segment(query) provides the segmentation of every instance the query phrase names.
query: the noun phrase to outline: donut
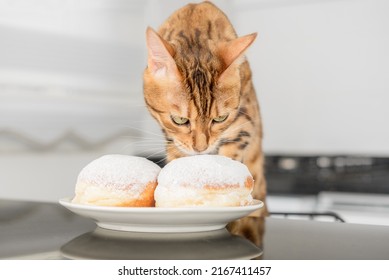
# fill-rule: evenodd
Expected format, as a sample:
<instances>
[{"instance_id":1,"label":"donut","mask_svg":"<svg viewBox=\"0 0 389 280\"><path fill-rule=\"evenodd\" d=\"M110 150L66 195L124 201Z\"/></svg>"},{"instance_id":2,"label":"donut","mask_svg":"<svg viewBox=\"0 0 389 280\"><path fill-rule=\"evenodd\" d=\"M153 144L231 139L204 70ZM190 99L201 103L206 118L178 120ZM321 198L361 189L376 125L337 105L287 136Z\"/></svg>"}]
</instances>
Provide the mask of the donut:
<instances>
[{"instance_id":1,"label":"donut","mask_svg":"<svg viewBox=\"0 0 389 280\"><path fill-rule=\"evenodd\" d=\"M158 176L158 184L155 191L154 196L156 203L156 207L184 207L203 206L208 207L231 206L240 206L249 205L253 200L251 193L253 189L254 181L252 176L246 166L240 162L236 161L224 156L214 155L196 155L176 159L167 164L161 171Z\"/></svg>"},{"instance_id":2,"label":"donut","mask_svg":"<svg viewBox=\"0 0 389 280\"><path fill-rule=\"evenodd\" d=\"M77 178L75 190L75 196L72 202L82 204L105 206L134 207L154 207L154 191L157 185L157 177L161 168L153 162L141 157L122 155L105 155L91 162L82 169Z\"/></svg>"}]
</instances>

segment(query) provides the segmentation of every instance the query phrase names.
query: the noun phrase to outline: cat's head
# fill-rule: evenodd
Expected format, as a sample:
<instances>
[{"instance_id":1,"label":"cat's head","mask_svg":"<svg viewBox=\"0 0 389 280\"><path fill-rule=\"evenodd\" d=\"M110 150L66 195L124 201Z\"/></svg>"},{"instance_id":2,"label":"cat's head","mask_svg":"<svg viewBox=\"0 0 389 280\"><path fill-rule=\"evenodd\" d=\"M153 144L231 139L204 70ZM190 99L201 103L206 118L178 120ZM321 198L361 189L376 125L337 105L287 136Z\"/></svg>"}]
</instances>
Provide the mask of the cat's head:
<instances>
[{"instance_id":1,"label":"cat's head","mask_svg":"<svg viewBox=\"0 0 389 280\"><path fill-rule=\"evenodd\" d=\"M144 97L148 108L153 117L159 122L166 136L183 154L188 155L211 153L215 153L219 142L224 137L223 133L233 123L239 112L241 89L241 79L239 67L244 60L243 53L255 39L256 34L247 35L227 42L220 42L206 41L206 46L190 42L184 37L187 43L174 42L170 43L163 39L152 29L148 28L146 33L148 53L148 65L144 73Z\"/></svg>"}]
</instances>

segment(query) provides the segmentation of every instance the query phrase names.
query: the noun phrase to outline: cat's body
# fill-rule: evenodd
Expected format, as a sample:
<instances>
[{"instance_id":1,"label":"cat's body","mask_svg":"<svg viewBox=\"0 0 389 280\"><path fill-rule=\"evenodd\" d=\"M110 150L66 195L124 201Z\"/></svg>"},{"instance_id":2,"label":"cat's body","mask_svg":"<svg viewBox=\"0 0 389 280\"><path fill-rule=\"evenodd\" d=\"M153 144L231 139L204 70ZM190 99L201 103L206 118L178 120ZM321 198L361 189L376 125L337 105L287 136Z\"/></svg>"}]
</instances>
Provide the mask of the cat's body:
<instances>
[{"instance_id":1,"label":"cat's body","mask_svg":"<svg viewBox=\"0 0 389 280\"><path fill-rule=\"evenodd\" d=\"M256 33L238 38L226 15L208 1L200 4L190 4L173 13L159 29L158 35L151 29L147 29L148 66L144 74L144 93L147 106L153 117L160 123L167 142L167 160L198 154L217 154L226 156L242 162L247 165L255 180L254 197L265 201L266 185L263 168L262 135L262 127L259 108L251 77L251 70L243 54L255 39ZM262 210L262 215L267 215L266 207Z\"/></svg>"}]
</instances>

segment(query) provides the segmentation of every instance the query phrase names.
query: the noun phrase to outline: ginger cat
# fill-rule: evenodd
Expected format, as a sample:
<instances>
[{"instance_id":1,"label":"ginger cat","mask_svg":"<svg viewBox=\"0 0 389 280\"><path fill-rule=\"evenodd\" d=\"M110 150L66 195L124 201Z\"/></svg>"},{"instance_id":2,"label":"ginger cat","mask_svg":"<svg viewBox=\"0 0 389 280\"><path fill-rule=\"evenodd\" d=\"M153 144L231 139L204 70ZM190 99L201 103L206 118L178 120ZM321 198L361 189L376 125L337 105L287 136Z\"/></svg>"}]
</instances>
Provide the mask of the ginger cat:
<instances>
[{"instance_id":1,"label":"ginger cat","mask_svg":"<svg viewBox=\"0 0 389 280\"><path fill-rule=\"evenodd\" d=\"M146 37L148 52L148 64L144 74L144 96L149 112L159 122L166 139L167 161L180 157L201 154L216 154L223 155L242 162L248 167L254 178L255 182L253 197L265 201L266 191L266 183L263 170L264 158L262 150L262 127L259 108L251 77L251 70L243 54L256 38L256 33L239 38L226 15L212 3L204 2L199 4L189 4L173 13L162 25L156 33L152 28L147 28ZM266 216L268 208L264 207L259 215Z\"/></svg>"}]
</instances>

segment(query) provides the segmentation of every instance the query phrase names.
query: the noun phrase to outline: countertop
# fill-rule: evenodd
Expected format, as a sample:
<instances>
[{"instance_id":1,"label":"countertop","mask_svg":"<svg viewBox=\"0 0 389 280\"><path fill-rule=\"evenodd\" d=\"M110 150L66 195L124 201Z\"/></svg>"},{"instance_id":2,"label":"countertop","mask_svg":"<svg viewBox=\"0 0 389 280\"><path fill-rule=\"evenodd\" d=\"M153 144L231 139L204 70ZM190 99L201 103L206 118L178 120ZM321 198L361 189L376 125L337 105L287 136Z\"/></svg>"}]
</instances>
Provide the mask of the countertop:
<instances>
[{"instance_id":1,"label":"countertop","mask_svg":"<svg viewBox=\"0 0 389 280\"><path fill-rule=\"evenodd\" d=\"M57 203L47 203L22 201L0 200L0 259L285 259L320 259L324 260L339 259L389 259L389 227L368 225L352 224L337 222L324 222L308 220L299 220L269 217L265 219L249 217L256 223L256 229L261 238L254 243L241 236L233 235L225 229L221 230L198 233L178 233L174 234L152 233L139 233L123 232L101 229L92 220L77 216Z\"/></svg>"}]
</instances>

